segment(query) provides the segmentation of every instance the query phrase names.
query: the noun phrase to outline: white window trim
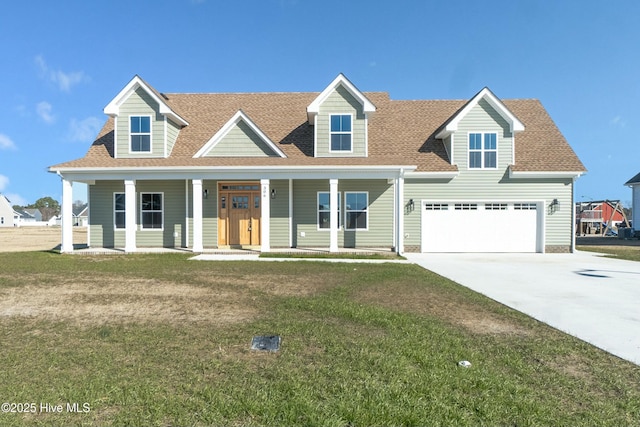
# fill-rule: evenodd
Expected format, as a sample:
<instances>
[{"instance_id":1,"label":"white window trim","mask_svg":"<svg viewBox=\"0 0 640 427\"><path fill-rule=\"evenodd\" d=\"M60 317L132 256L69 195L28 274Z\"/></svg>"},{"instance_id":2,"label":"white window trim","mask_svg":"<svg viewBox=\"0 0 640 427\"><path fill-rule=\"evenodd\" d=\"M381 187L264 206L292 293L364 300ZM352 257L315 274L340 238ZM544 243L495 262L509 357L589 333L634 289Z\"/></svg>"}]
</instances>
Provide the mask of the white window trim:
<instances>
[{"instance_id":1,"label":"white window trim","mask_svg":"<svg viewBox=\"0 0 640 427\"><path fill-rule=\"evenodd\" d=\"M125 209L120 210L116 210L116 195L120 194L126 197L124 192L114 192L113 195L113 227L114 231L122 231L126 230L126 202L125 205ZM125 215L125 227L121 228L117 228L116 221L116 213L118 212L123 212Z\"/></svg>"},{"instance_id":2,"label":"white window trim","mask_svg":"<svg viewBox=\"0 0 640 427\"><path fill-rule=\"evenodd\" d=\"M370 216L369 214L370 210L369 199L369 191L345 191L344 214L344 219L343 223L346 230L351 231L369 231ZM346 201L348 194L360 194L362 193L366 194L366 201L367 205L364 211L352 209L348 210ZM347 228L347 212L366 212L366 224L367 224L366 228Z\"/></svg>"},{"instance_id":3,"label":"white window trim","mask_svg":"<svg viewBox=\"0 0 640 427\"><path fill-rule=\"evenodd\" d=\"M467 133L466 144L467 150L467 169L472 170L494 170L498 169L498 149L499 143L498 136L498 132L492 131L471 131ZM469 140L471 134L481 134L481 146L480 150L471 150L469 146L470 141ZM489 150L485 149L485 134L496 134L496 150ZM496 152L496 167L485 167L485 152ZM481 153L481 167L470 167L470 153L477 152Z\"/></svg>"},{"instance_id":4,"label":"white window trim","mask_svg":"<svg viewBox=\"0 0 640 427\"><path fill-rule=\"evenodd\" d=\"M153 124L152 115L138 114L133 114L129 116L128 121L129 132L128 135L128 144L129 154L138 154L142 153L147 154L152 154L153 150ZM131 138L134 134L131 129L131 117L148 117L150 121L150 128L149 132L150 142L149 151L132 151L132 142ZM146 133L135 133L135 135L146 135Z\"/></svg>"},{"instance_id":5,"label":"white window trim","mask_svg":"<svg viewBox=\"0 0 640 427\"><path fill-rule=\"evenodd\" d=\"M145 192L139 192L140 201L139 199L140 206L139 211L139 221L140 225L139 226L141 231L145 231L156 232L164 231L165 216L164 207L165 198L164 196L164 192L149 191ZM161 228L145 228L143 218L142 197L147 194L159 194L162 196L161 201L161 209L160 211L162 215L162 224ZM157 212L155 211L148 211L151 212Z\"/></svg>"},{"instance_id":6,"label":"white window trim","mask_svg":"<svg viewBox=\"0 0 640 427\"><path fill-rule=\"evenodd\" d=\"M316 197L316 223L317 231L328 232L332 229L330 227L326 228L320 228L320 212L331 212L327 210L319 210L319 198L320 194L328 194L330 197L330 191L318 191ZM342 192L338 191L338 204L339 202L338 211L338 215L339 221L341 216L340 214L342 206L342 200L341 193ZM339 227L338 226L338 230L342 229L343 225L344 225L344 221L340 221Z\"/></svg>"},{"instance_id":7,"label":"white window trim","mask_svg":"<svg viewBox=\"0 0 640 427\"><path fill-rule=\"evenodd\" d=\"M353 153L354 147L354 113L330 113L329 116L329 153ZM333 116L351 116L351 131L347 132L331 132L331 120ZM351 145L350 150L332 150L331 143L331 135L336 134L344 135L349 134L351 137Z\"/></svg>"}]
</instances>

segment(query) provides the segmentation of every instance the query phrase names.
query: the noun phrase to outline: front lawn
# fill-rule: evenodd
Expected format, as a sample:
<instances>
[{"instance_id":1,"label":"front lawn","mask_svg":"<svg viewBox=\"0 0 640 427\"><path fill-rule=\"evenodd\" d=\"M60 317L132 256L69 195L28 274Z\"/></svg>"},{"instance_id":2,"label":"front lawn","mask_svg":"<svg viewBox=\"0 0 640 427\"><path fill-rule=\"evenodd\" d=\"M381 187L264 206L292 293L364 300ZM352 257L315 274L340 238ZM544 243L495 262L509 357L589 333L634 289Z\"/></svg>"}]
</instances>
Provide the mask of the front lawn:
<instances>
[{"instance_id":1,"label":"front lawn","mask_svg":"<svg viewBox=\"0 0 640 427\"><path fill-rule=\"evenodd\" d=\"M596 252L606 254L607 257L629 260L634 261L640 261L640 246L621 246L617 247L605 246L577 246L577 249L583 251Z\"/></svg>"},{"instance_id":2,"label":"front lawn","mask_svg":"<svg viewBox=\"0 0 640 427\"><path fill-rule=\"evenodd\" d=\"M640 421L640 368L564 334L417 266L401 264L340 264L313 262L188 262L188 254L86 256L33 252L0 254L0 397L17 411L0 413L0 425L326 425L330 426L437 425L592 425L631 426ZM276 354L249 350L253 335L281 335L282 347ZM462 359L472 362L468 369L457 365ZM57 405L62 405L62 413L51 413Z\"/></svg>"}]
</instances>

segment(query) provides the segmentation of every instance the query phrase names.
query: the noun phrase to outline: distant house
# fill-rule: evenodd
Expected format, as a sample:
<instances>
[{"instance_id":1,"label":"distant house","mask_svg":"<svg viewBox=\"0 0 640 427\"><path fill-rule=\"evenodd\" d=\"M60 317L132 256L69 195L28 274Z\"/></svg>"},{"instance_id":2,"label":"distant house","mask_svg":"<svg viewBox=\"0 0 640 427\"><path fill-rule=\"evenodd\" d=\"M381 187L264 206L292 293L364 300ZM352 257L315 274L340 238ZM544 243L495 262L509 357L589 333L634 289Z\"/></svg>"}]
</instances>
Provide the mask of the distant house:
<instances>
[{"instance_id":1,"label":"distant house","mask_svg":"<svg viewBox=\"0 0 640 427\"><path fill-rule=\"evenodd\" d=\"M88 224L88 204L84 204L82 205L74 205L72 210L73 214L73 222L74 226L86 227Z\"/></svg>"},{"instance_id":2,"label":"distant house","mask_svg":"<svg viewBox=\"0 0 640 427\"><path fill-rule=\"evenodd\" d=\"M624 184L632 189L632 224L635 230L640 230L640 173L639 173Z\"/></svg>"},{"instance_id":3,"label":"distant house","mask_svg":"<svg viewBox=\"0 0 640 427\"><path fill-rule=\"evenodd\" d=\"M362 92L341 73L319 92L261 93L160 93L137 75L103 108L108 120L83 158L51 166L48 170L62 177L62 252L73 252L72 182L88 182L90 247L119 247L130 253L145 247L184 247L196 252L225 247L252 247L268 253L272 248L325 248L334 253L341 248L387 248L402 252L572 252L574 245L573 181L586 170L538 99L500 99L486 87L467 100L392 100L386 92Z\"/></svg>"},{"instance_id":4,"label":"distant house","mask_svg":"<svg viewBox=\"0 0 640 427\"><path fill-rule=\"evenodd\" d=\"M579 202L575 203L577 227L576 232L581 235L590 234L599 234L603 232L607 225L611 222L610 227L616 228L621 225L625 225L625 217L622 204L618 201L602 200L597 201Z\"/></svg>"},{"instance_id":5,"label":"distant house","mask_svg":"<svg viewBox=\"0 0 640 427\"><path fill-rule=\"evenodd\" d=\"M21 214L15 210L13 208L9 199L7 199L5 195L0 194L0 227L14 227L19 225Z\"/></svg>"}]
</instances>

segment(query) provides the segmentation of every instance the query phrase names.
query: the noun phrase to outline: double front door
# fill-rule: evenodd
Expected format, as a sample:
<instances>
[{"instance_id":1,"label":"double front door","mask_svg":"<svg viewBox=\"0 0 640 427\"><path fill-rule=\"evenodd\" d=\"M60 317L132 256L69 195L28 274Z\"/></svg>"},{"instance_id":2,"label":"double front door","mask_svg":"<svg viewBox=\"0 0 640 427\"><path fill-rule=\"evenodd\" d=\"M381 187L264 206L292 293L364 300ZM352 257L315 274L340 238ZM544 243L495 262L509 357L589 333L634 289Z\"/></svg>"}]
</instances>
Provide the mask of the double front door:
<instances>
[{"instance_id":1,"label":"double front door","mask_svg":"<svg viewBox=\"0 0 640 427\"><path fill-rule=\"evenodd\" d=\"M261 213L259 184L221 184L218 193L219 200L218 231L218 244L223 246L260 245L260 215Z\"/></svg>"}]
</instances>

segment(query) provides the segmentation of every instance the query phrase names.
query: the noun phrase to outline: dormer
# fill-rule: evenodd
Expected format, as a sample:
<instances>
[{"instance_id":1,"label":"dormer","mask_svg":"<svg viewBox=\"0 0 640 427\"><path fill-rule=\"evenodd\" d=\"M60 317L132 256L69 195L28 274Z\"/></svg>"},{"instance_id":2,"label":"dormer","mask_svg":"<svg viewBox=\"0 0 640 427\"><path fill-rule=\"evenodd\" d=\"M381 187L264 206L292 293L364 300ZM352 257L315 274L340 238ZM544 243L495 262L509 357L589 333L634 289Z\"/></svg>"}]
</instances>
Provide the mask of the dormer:
<instances>
[{"instance_id":1,"label":"dormer","mask_svg":"<svg viewBox=\"0 0 640 427\"><path fill-rule=\"evenodd\" d=\"M442 126L436 137L442 140L452 164L457 165L462 171L496 171L500 173L510 165L514 164L515 154L515 134L524 130L524 125L486 86L472 98Z\"/></svg>"},{"instance_id":2,"label":"dormer","mask_svg":"<svg viewBox=\"0 0 640 427\"><path fill-rule=\"evenodd\" d=\"M181 128L188 125L188 122L170 108L165 97L136 75L104 109L104 113L114 118L114 157L119 158L129 158L168 157L172 149Z\"/></svg>"},{"instance_id":3,"label":"dormer","mask_svg":"<svg viewBox=\"0 0 640 427\"><path fill-rule=\"evenodd\" d=\"M321 92L307 108L308 120L310 125L314 126L314 157L368 157L368 120L376 110L375 106L341 73Z\"/></svg>"}]
</instances>

